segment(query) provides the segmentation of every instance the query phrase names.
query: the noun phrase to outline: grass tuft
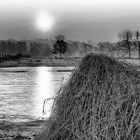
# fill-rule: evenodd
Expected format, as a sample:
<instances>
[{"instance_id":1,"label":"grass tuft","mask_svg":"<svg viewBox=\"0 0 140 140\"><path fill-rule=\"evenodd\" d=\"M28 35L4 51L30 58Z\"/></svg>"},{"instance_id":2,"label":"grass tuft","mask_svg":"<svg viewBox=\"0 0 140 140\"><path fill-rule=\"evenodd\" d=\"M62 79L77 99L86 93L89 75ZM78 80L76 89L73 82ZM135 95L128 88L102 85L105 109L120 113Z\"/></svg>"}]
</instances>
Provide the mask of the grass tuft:
<instances>
[{"instance_id":1,"label":"grass tuft","mask_svg":"<svg viewBox=\"0 0 140 140\"><path fill-rule=\"evenodd\" d=\"M41 134L37 139L40 140L103 140L135 140L140 139L140 76L139 72L135 70L132 66L124 62L118 61L114 58L101 54L99 55L91 53L85 57L75 69L71 76L69 80L61 89L55 98L49 123Z\"/></svg>"}]
</instances>

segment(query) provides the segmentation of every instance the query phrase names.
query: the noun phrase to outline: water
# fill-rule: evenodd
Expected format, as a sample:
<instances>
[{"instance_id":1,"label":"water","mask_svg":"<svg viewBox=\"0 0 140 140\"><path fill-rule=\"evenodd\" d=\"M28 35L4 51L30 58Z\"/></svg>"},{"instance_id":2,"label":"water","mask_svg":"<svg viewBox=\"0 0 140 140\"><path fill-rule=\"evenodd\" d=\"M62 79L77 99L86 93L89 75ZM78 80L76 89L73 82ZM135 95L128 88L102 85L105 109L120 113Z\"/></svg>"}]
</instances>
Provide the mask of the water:
<instances>
[{"instance_id":1,"label":"water","mask_svg":"<svg viewBox=\"0 0 140 140\"><path fill-rule=\"evenodd\" d=\"M68 78L70 74L73 67L15 67L13 68L0 68L0 119L4 120L17 121L24 121L31 120L42 117L43 113L43 103L44 99L54 97L56 93L59 89L62 82L63 76L64 78L63 82L65 82ZM47 118L50 114L50 107L52 106L53 100L49 100L45 107L46 116Z\"/></svg>"}]
</instances>

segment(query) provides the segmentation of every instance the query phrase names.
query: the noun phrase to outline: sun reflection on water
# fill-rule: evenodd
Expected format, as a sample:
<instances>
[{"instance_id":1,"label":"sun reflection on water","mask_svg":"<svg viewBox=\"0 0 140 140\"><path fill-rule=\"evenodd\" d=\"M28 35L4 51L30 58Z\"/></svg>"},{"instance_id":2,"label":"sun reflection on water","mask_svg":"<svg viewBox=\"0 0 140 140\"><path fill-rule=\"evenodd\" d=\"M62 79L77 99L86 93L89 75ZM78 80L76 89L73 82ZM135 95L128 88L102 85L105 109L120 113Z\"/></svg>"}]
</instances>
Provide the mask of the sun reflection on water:
<instances>
[{"instance_id":1,"label":"sun reflection on water","mask_svg":"<svg viewBox=\"0 0 140 140\"><path fill-rule=\"evenodd\" d=\"M37 82L38 85L36 89L35 105L36 106L37 112L36 116L38 116L39 117L41 113L43 116L43 103L45 99L52 98L54 95L54 90L52 82L53 82L52 71L51 72L52 68L50 67L51 68L47 67L38 67L37 70L38 71ZM53 104L53 100L48 100L48 102L46 102L45 109L45 117L49 117L50 116L50 112L52 104Z\"/></svg>"}]
</instances>

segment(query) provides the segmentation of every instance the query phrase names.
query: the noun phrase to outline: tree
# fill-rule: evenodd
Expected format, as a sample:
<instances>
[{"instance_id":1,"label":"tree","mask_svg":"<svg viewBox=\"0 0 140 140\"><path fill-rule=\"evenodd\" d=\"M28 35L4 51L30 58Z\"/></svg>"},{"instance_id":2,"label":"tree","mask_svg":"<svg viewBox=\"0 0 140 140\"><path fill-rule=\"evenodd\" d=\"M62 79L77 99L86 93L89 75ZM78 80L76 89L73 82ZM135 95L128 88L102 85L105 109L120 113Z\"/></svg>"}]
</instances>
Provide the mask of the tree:
<instances>
[{"instance_id":1,"label":"tree","mask_svg":"<svg viewBox=\"0 0 140 140\"><path fill-rule=\"evenodd\" d=\"M42 55L44 51L41 46L41 44L36 42L32 42L31 44L30 42L30 47L31 47L29 52L31 56L36 56L34 57L38 56L42 56Z\"/></svg>"},{"instance_id":2,"label":"tree","mask_svg":"<svg viewBox=\"0 0 140 140\"><path fill-rule=\"evenodd\" d=\"M3 55L7 54L7 42L6 41L2 41L0 45L0 50L1 54L5 54Z\"/></svg>"},{"instance_id":3,"label":"tree","mask_svg":"<svg viewBox=\"0 0 140 140\"><path fill-rule=\"evenodd\" d=\"M16 45L18 50L18 53L21 54L27 54L27 46L25 41L17 41Z\"/></svg>"},{"instance_id":4,"label":"tree","mask_svg":"<svg viewBox=\"0 0 140 140\"><path fill-rule=\"evenodd\" d=\"M64 54L67 50L67 42L65 40L65 36L63 35L59 35L55 37L55 43L53 47L52 53L57 54L55 53L60 53L60 60L62 58L62 54Z\"/></svg>"},{"instance_id":5,"label":"tree","mask_svg":"<svg viewBox=\"0 0 140 140\"><path fill-rule=\"evenodd\" d=\"M134 32L134 44L137 48L138 47L139 58L140 60L140 32L137 30L138 31Z\"/></svg>"},{"instance_id":6,"label":"tree","mask_svg":"<svg viewBox=\"0 0 140 140\"><path fill-rule=\"evenodd\" d=\"M131 48L133 44L132 37L133 37L133 33L129 30L125 30L121 32L121 34L120 32L118 36L119 38L118 46L119 44L122 48L123 47L128 50L129 56L130 59L131 57Z\"/></svg>"}]
</instances>

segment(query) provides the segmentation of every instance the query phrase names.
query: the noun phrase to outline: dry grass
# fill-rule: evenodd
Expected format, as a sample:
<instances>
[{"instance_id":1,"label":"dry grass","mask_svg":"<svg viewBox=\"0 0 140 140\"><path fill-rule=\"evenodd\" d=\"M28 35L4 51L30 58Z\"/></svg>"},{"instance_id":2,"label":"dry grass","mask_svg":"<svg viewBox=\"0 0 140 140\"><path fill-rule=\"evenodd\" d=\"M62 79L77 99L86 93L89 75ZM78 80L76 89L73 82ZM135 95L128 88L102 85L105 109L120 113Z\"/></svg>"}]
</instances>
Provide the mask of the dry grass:
<instances>
[{"instance_id":1,"label":"dry grass","mask_svg":"<svg viewBox=\"0 0 140 140\"><path fill-rule=\"evenodd\" d=\"M52 114L50 118L49 125L48 124L42 133L36 140L136 140L140 139L140 78L140 74L133 67L126 63L117 61L113 58L103 55L99 55L91 53L84 58L79 65L72 74L69 81L65 85L60 91L54 100L54 104L52 108Z\"/></svg>"}]
</instances>

